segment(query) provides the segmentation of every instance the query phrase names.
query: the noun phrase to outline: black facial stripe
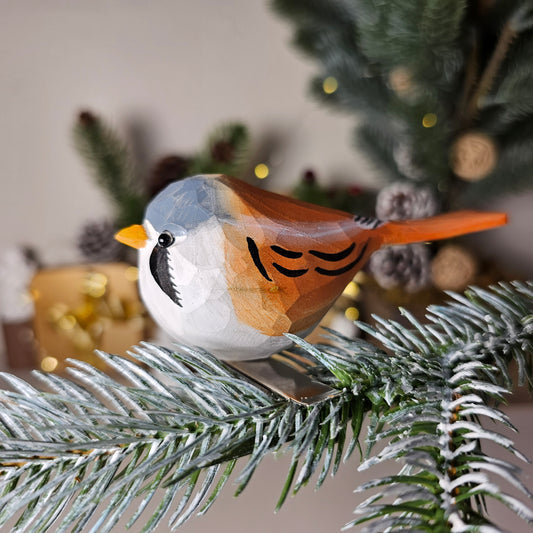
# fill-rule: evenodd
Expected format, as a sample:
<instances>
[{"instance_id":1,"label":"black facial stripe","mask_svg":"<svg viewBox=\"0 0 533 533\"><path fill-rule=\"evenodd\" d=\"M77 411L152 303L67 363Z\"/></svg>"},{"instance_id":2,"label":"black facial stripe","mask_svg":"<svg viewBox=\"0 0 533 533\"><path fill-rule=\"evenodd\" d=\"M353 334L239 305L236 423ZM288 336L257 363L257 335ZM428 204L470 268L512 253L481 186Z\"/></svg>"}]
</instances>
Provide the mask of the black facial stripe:
<instances>
[{"instance_id":1,"label":"black facial stripe","mask_svg":"<svg viewBox=\"0 0 533 533\"><path fill-rule=\"evenodd\" d=\"M177 291L174 287L170 275L169 250L158 245L156 245L151 254L149 262L151 272L157 284L168 297L179 306L183 307Z\"/></svg>"},{"instance_id":2,"label":"black facial stripe","mask_svg":"<svg viewBox=\"0 0 533 533\"><path fill-rule=\"evenodd\" d=\"M342 260L346 258L351 254L355 247L355 243L353 243L348 247L340 252L334 253L329 253L323 252L316 250L310 250L309 253L322 260L334 262Z\"/></svg>"},{"instance_id":3,"label":"black facial stripe","mask_svg":"<svg viewBox=\"0 0 533 533\"><path fill-rule=\"evenodd\" d=\"M268 275L264 266L261 261L258 248L255 242L251 237L247 237L248 250L256 267L263 277L268 281L273 281Z\"/></svg>"},{"instance_id":4,"label":"black facial stripe","mask_svg":"<svg viewBox=\"0 0 533 533\"><path fill-rule=\"evenodd\" d=\"M315 270L317 273L328 276L338 276L343 274L349 271L354 268L357 264L363 257L368 245L369 240L367 240L355 260L348 264L343 267L334 270L330 270L324 269L320 267L316 267Z\"/></svg>"},{"instance_id":5,"label":"black facial stripe","mask_svg":"<svg viewBox=\"0 0 533 533\"><path fill-rule=\"evenodd\" d=\"M293 259L302 257L302 252L299 252L285 249L281 247L274 245L270 248L277 254L287 258L293 258Z\"/></svg>"},{"instance_id":6,"label":"black facial stripe","mask_svg":"<svg viewBox=\"0 0 533 533\"><path fill-rule=\"evenodd\" d=\"M298 277L303 275L308 272L308 269L304 269L296 270L288 269L276 263L273 263L273 267L277 269L279 272L287 277Z\"/></svg>"}]
</instances>

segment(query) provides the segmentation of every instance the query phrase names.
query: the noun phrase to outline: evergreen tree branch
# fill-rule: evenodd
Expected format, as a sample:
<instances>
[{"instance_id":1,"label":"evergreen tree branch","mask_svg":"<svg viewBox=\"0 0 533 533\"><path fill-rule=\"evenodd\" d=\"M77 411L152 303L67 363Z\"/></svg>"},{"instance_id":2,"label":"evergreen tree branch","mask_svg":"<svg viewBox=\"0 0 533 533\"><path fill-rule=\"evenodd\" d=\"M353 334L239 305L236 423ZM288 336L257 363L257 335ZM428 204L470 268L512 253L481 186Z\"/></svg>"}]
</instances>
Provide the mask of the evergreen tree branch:
<instances>
[{"instance_id":1,"label":"evergreen tree branch","mask_svg":"<svg viewBox=\"0 0 533 533\"><path fill-rule=\"evenodd\" d=\"M506 192L526 189L531 186L529 152L524 146L532 141L531 118L533 114L531 65L533 12L529 0L491 3L456 0L411 0L403 2L381 2L370 0L273 0L273 8L291 22L294 29L294 45L317 62L319 72L311 82L311 90L314 97L332 108L357 114L359 129L364 129L357 138L360 150L388 171L383 175L390 180L414 180L439 192L441 203L446 209L475 205ZM467 128L484 132L492 139L497 150L498 163L481 181L468 183L457 179L450 151L458 137ZM408 151L413 168L395 169L395 153ZM324 92L322 81L331 75L338 81L338 89L329 95ZM423 118L429 115L436 118L429 127ZM368 134L372 128L383 131L386 135ZM381 145L369 149L368 138ZM517 139L517 128L523 138Z\"/></svg>"},{"instance_id":2,"label":"evergreen tree branch","mask_svg":"<svg viewBox=\"0 0 533 533\"><path fill-rule=\"evenodd\" d=\"M3 375L10 389L0 392L0 525L18 515L17 531L81 531L89 528L89 519L97 520L91 531L112 531L136 497L142 500L128 524L142 520L149 502L159 497L157 509L146 518L145 531L154 531L164 519L174 529L194 514L208 511L234 471L238 457L246 461L237 479L240 494L265 455L283 449L292 454L292 462L277 506L316 475L318 487L359 445L365 414L369 419L362 469L390 459L404 463L399 472L363 485L360 490L378 491L356 509L361 517L347 526L366 523L369 531L414 529L424 531L499 531L488 515L482 499L495 498L533 524L533 513L524 503L500 490L498 477L530 496L514 464L485 454L482 442L494 442L519 459L525 459L509 438L499 434L493 423L511 427L511 422L494 404L503 400L512 384L507 368L510 359L518 363L520 382L531 382L531 360L533 356L533 283L500 284L488 290L472 289L463 296L452 294L449 305L428 308L428 323L423 325L406 312L411 328L378 318L376 327L360 324L383 348L361 340L352 340L330 332L334 345L313 346L293 336L293 340L318 361L314 377L342 391L339 395L312 406L300 406L259 388L207 353L183 347L174 352L148 344L136 348L129 359L102 353L101 357L122 376L119 381L82 362L72 361L71 379L41 373L42 391L13 376ZM492 425L489 431L480 421L489 420Z\"/></svg>"},{"instance_id":3,"label":"evergreen tree branch","mask_svg":"<svg viewBox=\"0 0 533 533\"><path fill-rule=\"evenodd\" d=\"M238 176L242 171L246 161L250 146L250 140L248 130L243 124L235 122L230 122L219 125L209 136L205 148L193 157L187 171L187 175L219 173L234 176Z\"/></svg>"},{"instance_id":4,"label":"evergreen tree branch","mask_svg":"<svg viewBox=\"0 0 533 533\"><path fill-rule=\"evenodd\" d=\"M73 130L74 141L78 152L91 170L97 183L105 189L117 210L117 226L121 227L142 221L146 200L134 172L134 167L130 151L113 129L100 118L85 110L79 116Z\"/></svg>"},{"instance_id":5,"label":"evergreen tree branch","mask_svg":"<svg viewBox=\"0 0 533 533\"><path fill-rule=\"evenodd\" d=\"M517 36L517 33L514 27L513 21L509 21L504 26L492 55L482 74L480 79L472 95L469 100L464 113L464 118L467 125L471 122L479 110L480 102L489 92L491 88L511 45Z\"/></svg>"}]
</instances>

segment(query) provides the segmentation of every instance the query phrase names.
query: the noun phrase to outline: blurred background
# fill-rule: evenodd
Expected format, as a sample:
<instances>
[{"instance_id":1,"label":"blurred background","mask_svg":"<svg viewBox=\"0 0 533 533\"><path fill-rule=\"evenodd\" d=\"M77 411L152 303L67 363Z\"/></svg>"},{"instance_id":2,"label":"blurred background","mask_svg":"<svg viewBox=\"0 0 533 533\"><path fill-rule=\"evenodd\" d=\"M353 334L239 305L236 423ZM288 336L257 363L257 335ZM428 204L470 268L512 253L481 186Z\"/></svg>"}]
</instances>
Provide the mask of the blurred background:
<instances>
[{"instance_id":1,"label":"blurred background","mask_svg":"<svg viewBox=\"0 0 533 533\"><path fill-rule=\"evenodd\" d=\"M414 64L392 69L393 58L377 48L369 67L345 47L337 55L335 36L324 42L311 39L301 12L276 14L267 0L141 1L0 0L2 19L0 53L2 126L0 130L0 303L4 328L0 368L22 373L33 367L62 370L65 356L90 358L94 346L116 352L139 340L147 334L158 338L136 295L134 262L107 239L119 222L134 222L149 194L188 172L229 171L258 186L366 215L375 215L379 199L386 218L423 216L452 207L474 206L509 212L509 226L469 238L452 248L408 251L402 272L389 272L390 258L385 258L362 278L356 279L328 318L329 325L356 335L351 320L374 312L393 317L398 304L421 309L440 298L442 289L462 290L467 284L531 277L533 262L531 169L531 127L523 128L522 117L531 118L527 98L523 98L522 116L503 98L520 98L503 82L521 59L507 50L514 63L494 65L500 77L479 98L478 106L458 128L442 117L460 97L475 96L450 82L432 78L430 66L425 84ZM350 491L361 482L356 459L316 494L310 486L276 515L272 514L288 463L274 460L258 472L249 488L235 501L226 494L204 518L192 521L183 531L336 531L350 518L357 501ZM516 402L509 410L520 431L517 448L527 451L532 434L529 405ZM491 24L499 12L491 12L494 2L479 2L478 10L469 15L505 48ZM360 80L381 79L381 85L362 87L362 104L356 104L347 61L352 56ZM129 185L137 192L124 203L113 192ZM386 90L391 109L386 122L380 102ZM302 22L298 48L290 44L296 27ZM31 299L17 301L18 289L28 289ZM379 61L388 68L386 75L372 70ZM366 126L357 144L354 126ZM383 40L386 27L368 40ZM508 530L518 532L525 526L515 525ZM468 69L468 57L460 68Z\"/></svg>"}]
</instances>

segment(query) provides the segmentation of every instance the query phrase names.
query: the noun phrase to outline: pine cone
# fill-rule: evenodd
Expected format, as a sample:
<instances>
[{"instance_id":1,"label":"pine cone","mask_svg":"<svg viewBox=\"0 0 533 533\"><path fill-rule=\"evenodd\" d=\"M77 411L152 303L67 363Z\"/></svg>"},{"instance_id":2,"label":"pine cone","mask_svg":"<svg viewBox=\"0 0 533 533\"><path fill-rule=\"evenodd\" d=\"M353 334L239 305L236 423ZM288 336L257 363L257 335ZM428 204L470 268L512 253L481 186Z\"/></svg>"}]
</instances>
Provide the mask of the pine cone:
<instances>
[{"instance_id":1,"label":"pine cone","mask_svg":"<svg viewBox=\"0 0 533 533\"><path fill-rule=\"evenodd\" d=\"M302 177L302 182L309 184L314 184L318 181L317 180L315 172L311 169L307 169L304 173Z\"/></svg>"},{"instance_id":2,"label":"pine cone","mask_svg":"<svg viewBox=\"0 0 533 533\"><path fill-rule=\"evenodd\" d=\"M369 267L377 282L383 289L390 289L398 287L402 287L409 292L415 292L427 286L430 278L430 256L428 247L422 244L392 246L378 250L372 255L369 263Z\"/></svg>"},{"instance_id":3,"label":"pine cone","mask_svg":"<svg viewBox=\"0 0 533 533\"><path fill-rule=\"evenodd\" d=\"M432 192L427 188L421 187L417 187L409 183L395 183L382 189L379 193L376 202L376 214L379 219L386 220L399 220L424 218L434 215L437 210L437 202Z\"/></svg>"},{"instance_id":4,"label":"pine cone","mask_svg":"<svg viewBox=\"0 0 533 533\"><path fill-rule=\"evenodd\" d=\"M413 150L409 143L403 142L399 142L393 149L392 155L399 171L402 174L411 180L418 181L423 181L426 177L423 169L415 162L414 157Z\"/></svg>"},{"instance_id":5,"label":"pine cone","mask_svg":"<svg viewBox=\"0 0 533 533\"><path fill-rule=\"evenodd\" d=\"M235 147L231 143L227 141L222 140L213 144L210 149L212 159L218 163L228 164L233 162L235 158Z\"/></svg>"},{"instance_id":6,"label":"pine cone","mask_svg":"<svg viewBox=\"0 0 533 533\"><path fill-rule=\"evenodd\" d=\"M93 126L97 121L97 119L95 115L91 112L87 110L84 110L79 113L78 117L79 123L83 125L84 126Z\"/></svg>"},{"instance_id":7,"label":"pine cone","mask_svg":"<svg viewBox=\"0 0 533 533\"><path fill-rule=\"evenodd\" d=\"M79 234L77 246L84 258L90 262L110 262L122 259L123 253L123 247L114 237L116 230L115 226L109 221L102 222L91 222L84 225Z\"/></svg>"},{"instance_id":8,"label":"pine cone","mask_svg":"<svg viewBox=\"0 0 533 533\"><path fill-rule=\"evenodd\" d=\"M308 168L303 174L300 181L292 191L292 196L300 200L318 205L331 207L331 198L327 190L320 185L314 171Z\"/></svg>"},{"instance_id":9,"label":"pine cone","mask_svg":"<svg viewBox=\"0 0 533 533\"><path fill-rule=\"evenodd\" d=\"M153 198L156 194L166 187L169 183L186 177L187 171L191 161L187 158L177 155L171 155L162 158L157 162L152 171L147 184L147 191L149 198Z\"/></svg>"}]
</instances>

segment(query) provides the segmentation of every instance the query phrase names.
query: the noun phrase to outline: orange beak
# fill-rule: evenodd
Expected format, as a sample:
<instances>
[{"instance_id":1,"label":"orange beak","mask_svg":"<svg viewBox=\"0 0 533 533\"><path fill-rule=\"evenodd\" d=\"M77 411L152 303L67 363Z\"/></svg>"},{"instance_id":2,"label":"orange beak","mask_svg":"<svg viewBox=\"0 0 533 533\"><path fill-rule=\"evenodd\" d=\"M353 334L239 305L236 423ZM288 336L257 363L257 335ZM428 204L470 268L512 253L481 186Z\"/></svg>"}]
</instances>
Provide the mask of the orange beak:
<instances>
[{"instance_id":1,"label":"orange beak","mask_svg":"<svg viewBox=\"0 0 533 533\"><path fill-rule=\"evenodd\" d=\"M139 249L144 247L148 238L145 230L143 226L135 224L128 227L122 229L117 233L115 235L115 239L120 242L134 248Z\"/></svg>"}]
</instances>

